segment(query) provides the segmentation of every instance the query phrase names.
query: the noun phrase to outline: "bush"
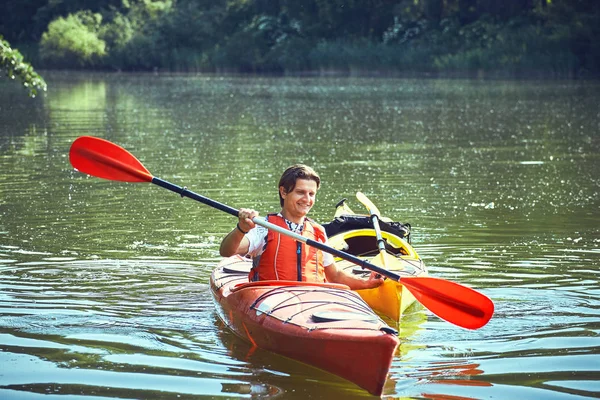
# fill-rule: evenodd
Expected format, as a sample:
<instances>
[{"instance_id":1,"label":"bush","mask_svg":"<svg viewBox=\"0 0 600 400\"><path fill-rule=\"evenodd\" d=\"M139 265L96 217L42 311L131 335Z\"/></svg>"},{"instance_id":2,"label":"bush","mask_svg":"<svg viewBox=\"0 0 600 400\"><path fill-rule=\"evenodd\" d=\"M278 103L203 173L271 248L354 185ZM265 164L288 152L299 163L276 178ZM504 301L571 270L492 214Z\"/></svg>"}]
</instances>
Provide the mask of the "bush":
<instances>
[{"instance_id":1,"label":"bush","mask_svg":"<svg viewBox=\"0 0 600 400\"><path fill-rule=\"evenodd\" d=\"M306 39L298 36L288 36L280 40L279 40L271 50L269 56L273 63L279 65L282 70L289 73L298 72L302 72L310 70L310 65L308 55L312 47L312 43Z\"/></svg>"},{"instance_id":2,"label":"bush","mask_svg":"<svg viewBox=\"0 0 600 400\"><path fill-rule=\"evenodd\" d=\"M122 69L126 66L124 62L128 50L128 46L135 34L135 28L127 17L120 13L116 13L110 22L101 26L99 30L99 37L106 42L106 54L104 58L105 63L115 69Z\"/></svg>"},{"instance_id":3,"label":"bush","mask_svg":"<svg viewBox=\"0 0 600 400\"><path fill-rule=\"evenodd\" d=\"M66 18L60 17L56 19L49 24L48 29L42 36L40 47L40 57L51 66L62 67L68 67L77 66L81 67L92 66L96 66L106 54L106 43L98 35L102 18L100 14L94 14L88 11L83 11L73 14L69 14Z\"/></svg>"},{"instance_id":4,"label":"bush","mask_svg":"<svg viewBox=\"0 0 600 400\"><path fill-rule=\"evenodd\" d=\"M283 29L279 20L273 17L262 15L258 15L237 31L229 38L215 48L214 55L214 62L217 68L221 70L225 70L245 72L278 72L281 68L276 59L271 53L274 46L280 41L285 39L287 34Z\"/></svg>"}]
</instances>

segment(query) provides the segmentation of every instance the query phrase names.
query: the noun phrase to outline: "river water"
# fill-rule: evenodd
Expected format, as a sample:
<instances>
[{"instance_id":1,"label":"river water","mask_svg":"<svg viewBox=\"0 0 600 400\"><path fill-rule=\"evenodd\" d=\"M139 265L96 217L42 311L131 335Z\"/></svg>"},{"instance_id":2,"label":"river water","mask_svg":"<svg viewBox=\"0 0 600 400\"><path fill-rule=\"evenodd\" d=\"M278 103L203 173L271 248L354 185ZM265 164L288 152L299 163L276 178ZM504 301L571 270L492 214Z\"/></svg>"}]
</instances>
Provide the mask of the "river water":
<instances>
[{"instance_id":1,"label":"river water","mask_svg":"<svg viewBox=\"0 0 600 400\"><path fill-rule=\"evenodd\" d=\"M354 193L364 191L385 216L413 225L413 245L428 266L430 274L475 288L493 299L497 312L487 326L471 332L444 322L421 307L412 307L399 326L401 340L384 393L385 398L468 399L587 399L600 397L600 87L599 81L532 81L353 78L291 78L59 73L45 73L49 91L32 100L16 82L0 79L0 399L109 399L276 398L292 399L367 398L368 394L340 378L247 345L218 322L208 286L209 275L218 259L218 242L236 223L229 215L151 185L105 181L75 172L67 160L70 144L81 135L99 136L119 144L135 154L153 174L236 208L249 206L264 213L278 209L277 182L282 169L295 162L309 163L321 174L323 184L311 216L322 223L332 218L335 204L346 196L351 207L362 212Z\"/></svg>"}]
</instances>

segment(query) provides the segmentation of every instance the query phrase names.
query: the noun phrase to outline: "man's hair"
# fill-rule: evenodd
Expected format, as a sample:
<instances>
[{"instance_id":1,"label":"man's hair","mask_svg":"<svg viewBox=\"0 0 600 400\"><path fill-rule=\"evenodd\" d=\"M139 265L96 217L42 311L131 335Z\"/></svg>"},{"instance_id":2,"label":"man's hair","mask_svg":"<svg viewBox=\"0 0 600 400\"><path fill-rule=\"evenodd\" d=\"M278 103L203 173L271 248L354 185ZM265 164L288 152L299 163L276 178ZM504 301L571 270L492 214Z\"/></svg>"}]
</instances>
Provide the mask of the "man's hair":
<instances>
[{"instance_id":1,"label":"man's hair","mask_svg":"<svg viewBox=\"0 0 600 400\"><path fill-rule=\"evenodd\" d=\"M283 173L279 181L278 188L283 186L285 193L289 193L294 190L296 183L298 179L312 180L316 182L318 190L320 183L320 178L318 174L310 167L303 164L296 164L287 168ZM281 194L278 189L280 201L280 205L283 206L284 200Z\"/></svg>"}]
</instances>

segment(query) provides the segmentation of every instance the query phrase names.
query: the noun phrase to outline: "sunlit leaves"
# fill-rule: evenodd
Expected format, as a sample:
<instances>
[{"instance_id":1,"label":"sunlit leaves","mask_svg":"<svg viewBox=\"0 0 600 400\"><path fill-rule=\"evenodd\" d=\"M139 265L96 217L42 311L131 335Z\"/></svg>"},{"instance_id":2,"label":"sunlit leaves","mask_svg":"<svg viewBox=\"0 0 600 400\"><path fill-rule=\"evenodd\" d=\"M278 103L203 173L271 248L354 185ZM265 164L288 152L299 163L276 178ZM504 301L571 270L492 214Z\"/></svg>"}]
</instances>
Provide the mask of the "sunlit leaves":
<instances>
[{"instance_id":1,"label":"sunlit leaves","mask_svg":"<svg viewBox=\"0 0 600 400\"><path fill-rule=\"evenodd\" d=\"M25 62L21 53L16 49L11 48L10 44L0 36L0 71L4 71L7 77L11 79L18 78L29 92L30 96L35 97L37 94L38 90L46 91L47 85L43 78L35 72L33 68L29 63Z\"/></svg>"},{"instance_id":2,"label":"sunlit leaves","mask_svg":"<svg viewBox=\"0 0 600 400\"><path fill-rule=\"evenodd\" d=\"M60 17L49 24L48 29L42 36L40 51L42 58L54 65L62 66L75 65L80 67L87 66L94 66L106 53L106 44L103 40L99 38L98 33L102 20L101 15L86 11L82 11L75 14L71 14L64 18Z\"/></svg>"}]
</instances>

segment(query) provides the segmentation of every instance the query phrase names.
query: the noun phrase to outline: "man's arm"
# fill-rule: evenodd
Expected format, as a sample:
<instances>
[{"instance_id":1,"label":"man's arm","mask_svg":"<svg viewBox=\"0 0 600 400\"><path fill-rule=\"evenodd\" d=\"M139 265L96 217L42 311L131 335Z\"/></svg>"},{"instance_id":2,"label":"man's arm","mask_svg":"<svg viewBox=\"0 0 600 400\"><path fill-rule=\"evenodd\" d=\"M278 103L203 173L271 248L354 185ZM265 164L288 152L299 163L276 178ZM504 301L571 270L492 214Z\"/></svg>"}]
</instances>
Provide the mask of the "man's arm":
<instances>
[{"instance_id":1,"label":"man's arm","mask_svg":"<svg viewBox=\"0 0 600 400\"><path fill-rule=\"evenodd\" d=\"M236 226L222 241L220 247L220 255L224 257L229 257L238 254L244 256L248 253L250 242L246 235L248 232L256 226L252 220L254 217L258 217L258 212L250 209L240 209L239 214L239 220Z\"/></svg>"},{"instance_id":2,"label":"man's arm","mask_svg":"<svg viewBox=\"0 0 600 400\"><path fill-rule=\"evenodd\" d=\"M249 248L249 241L245 234L240 231L236 226L222 241L220 247L220 255L223 257L228 257L232 256L236 254L243 255L247 255Z\"/></svg>"}]
</instances>

